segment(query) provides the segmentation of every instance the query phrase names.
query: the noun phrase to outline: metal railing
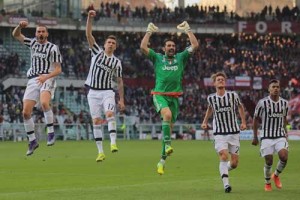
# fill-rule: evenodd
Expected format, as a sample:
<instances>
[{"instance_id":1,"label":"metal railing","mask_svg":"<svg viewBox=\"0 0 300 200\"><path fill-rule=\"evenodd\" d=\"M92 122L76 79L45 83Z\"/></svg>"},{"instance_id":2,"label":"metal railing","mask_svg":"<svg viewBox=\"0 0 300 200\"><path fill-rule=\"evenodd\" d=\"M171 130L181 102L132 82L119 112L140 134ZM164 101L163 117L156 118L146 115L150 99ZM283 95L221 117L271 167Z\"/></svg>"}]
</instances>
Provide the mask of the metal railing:
<instances>
[{"instance_id":1,"label":"metal railing","mask_svg":"<svg viewBox=\"0 0 300 200\"><path fill-rule=\"evenodd\" d=\"M161 124L135 124L131 123L129 124L121 123L117 125L117 138L125 140L138 139L161 139ZM77 123L75 124L55 124L54 128L57 140L93 140L93 131L92 125L88 123L84 124ZM25 131L23 123L2 123L0 126L0 140L5 141L22 141L27 140L27 135ZM196 126L195 124L175 124L173 128L173 138L186 134L190 134L191 126L194 131ZM46 125L42 123L43 124L35 124L35 133L38 140L46 140L47 136ZM109 139L109 134L107 124L102 125L102 130L104 138Z\"/></svg>"}]
</instances>

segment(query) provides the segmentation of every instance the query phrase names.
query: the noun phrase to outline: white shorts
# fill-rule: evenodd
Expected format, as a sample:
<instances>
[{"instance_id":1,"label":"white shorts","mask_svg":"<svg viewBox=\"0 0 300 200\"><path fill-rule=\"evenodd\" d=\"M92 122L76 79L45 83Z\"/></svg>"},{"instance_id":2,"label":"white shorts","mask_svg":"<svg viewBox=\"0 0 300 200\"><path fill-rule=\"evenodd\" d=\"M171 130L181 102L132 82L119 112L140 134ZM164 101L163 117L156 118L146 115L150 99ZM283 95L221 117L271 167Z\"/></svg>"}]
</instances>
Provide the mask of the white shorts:
<instances>
[{"instance_id":1,"label":"white shorts","mask_svg":"<svg viewBox=\"0 0 300 200\"><path fill-rule=\"evenodd\" d=\"M226 150L225 149L229 151L229 153L234 154L235 154L239 155L240 145L240 139L239 134L229 134L227 135L215 135L214 138L215 145L215 149L218 153L222 150Z\"/></svg>"},{"instance_id":2,"label":"white shorts","mask_svg":"<svg viewBox=\"0 0 300 200\"><path fill-rule=\"evenodd\" d=\"M51 78L47 80L41 85L39 85L36 79L37 79L37 77L35 78L29 79L24 95L23 100L33 100L37 102L35 103L39 103L40 99L40 95L42 91L49 91L52 99L54 96L55 91L56 87L56 82L55 78Z\"/></svg>"},{"instance_id":3,"label":"white shorts","mask_svg":"<svg viewBox=\"0 0 300 200\"><path fill-rule=\"evenodd\" d=\"M103 114L105 114L108 110L109 111L115 112L115 92L111 90L96 90L90 89L88 94L87 97L91 115L93 120L94 119L97 118L101 118Z\"/></svg>"},{"instance_id":4,"label":"white shorts","mask_svg":"<svg viewBox=\"0 0 300 200\"><path fill-rule=\"evenodd\" d=\"M260 153L262 157L265 157L267 155L274 155L272 154L277 153L281 150L284 149L288 150L288 146L289 146L286 138L282 137L284 138L270 139L263 139L261 142Z\"/></svg>"}]
</instances>

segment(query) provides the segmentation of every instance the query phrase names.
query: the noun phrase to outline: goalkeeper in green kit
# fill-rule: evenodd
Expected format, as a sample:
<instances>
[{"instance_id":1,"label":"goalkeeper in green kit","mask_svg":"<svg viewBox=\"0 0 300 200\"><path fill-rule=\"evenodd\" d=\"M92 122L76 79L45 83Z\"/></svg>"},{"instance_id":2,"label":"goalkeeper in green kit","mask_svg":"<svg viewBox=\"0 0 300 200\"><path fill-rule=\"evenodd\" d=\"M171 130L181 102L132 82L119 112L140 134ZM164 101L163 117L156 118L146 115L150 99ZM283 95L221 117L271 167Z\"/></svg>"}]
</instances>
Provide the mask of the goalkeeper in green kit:
<instances>
[{"instance_id":1,"label":"goalkeeper in green kit","mask_svg":"<svg viewBox=\"0 0 300 200\"><path fill-rule=\"evenodd\" d=\"M195 36L192 32L188 23L185 21L176 27L183 31L188 35L191 45L183 51L179 53L176 53L176 45L173 39L165 39L163 48L165 55L156 52L148 47L150 37L153 33L158 31L158 28L153 23L149 23L144 37L142 40L140 47L142 51L154 64L155 76L155 88L151 92L156 111L160 113L162 120L162 130L163 134L162 141L162 152L161 159L157 165L157 171L160 175L164 174L165 162L166 158L173 153L173 149L171 146L171 136L173 124L175 123L179 110L179 104L178 97L183 94L182 85L182 81L184 69L189 57L198 47L198 42Z\"/></svg>"}]
</instances>

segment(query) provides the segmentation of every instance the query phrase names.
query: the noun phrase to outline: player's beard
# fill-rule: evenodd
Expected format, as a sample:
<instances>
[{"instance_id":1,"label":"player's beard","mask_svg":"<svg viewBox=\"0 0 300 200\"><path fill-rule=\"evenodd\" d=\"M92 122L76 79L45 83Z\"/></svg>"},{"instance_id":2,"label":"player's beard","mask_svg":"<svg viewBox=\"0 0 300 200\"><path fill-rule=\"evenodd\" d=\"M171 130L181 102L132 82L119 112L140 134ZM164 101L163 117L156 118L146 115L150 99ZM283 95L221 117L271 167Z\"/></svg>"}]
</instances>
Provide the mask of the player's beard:
<instances>
[{"instance_id":1,"label":"player's beard","mask_svg":"<svg viewBox=\"0 0 300 200\"><path fill-rule=\"evenodd\" d=\"M173 58L175 53L175 50L174 49L170 49L167 53L167 57L169 58Z\"/></svg>"},{"instance_id":2,"label":"player's beard","mask_svg":"<svg viewBox=\"0 0 300 200\"><path fill-rule=\"evenodd\" d=\"M44 43L47 39L47 37L46 36L42 36L42 35L38 37L38 41L41 43Z\"/></svg>"}]
</instances>

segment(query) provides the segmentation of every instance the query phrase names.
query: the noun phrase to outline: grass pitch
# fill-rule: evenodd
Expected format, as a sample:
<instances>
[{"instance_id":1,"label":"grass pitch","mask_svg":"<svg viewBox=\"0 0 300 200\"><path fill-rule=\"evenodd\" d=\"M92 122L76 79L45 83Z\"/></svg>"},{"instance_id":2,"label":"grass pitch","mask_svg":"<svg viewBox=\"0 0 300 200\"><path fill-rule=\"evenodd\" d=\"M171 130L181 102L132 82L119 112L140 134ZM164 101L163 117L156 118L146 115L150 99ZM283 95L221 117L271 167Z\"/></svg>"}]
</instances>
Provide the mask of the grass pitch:
<instances>
[{"instance_id":1,"label":"grass pitch","mask_svg":"<svg viewBox=\"0 0 300 200\"><path fill-rule=\"evenodd\" d=\"M267 200L284 199L295 200L300 198L300 163L300 141L290 141L290 151L288 164L281 177L283 187L280 191L273 186L273 192L264 192L264 183L263 170L264 160L259 155L259 147L252 146L250 141L241 141L240 163L238 168L230 173L230 182L233 188L232 194L225 194L219 175L218 167L219 162L211 141L173 141L174 154L168 158L164 176L156 174L156 165L159 160L161 147L161 141L119 141L118 146L120 151L113 155L109 150L109 142L105 140L104 145L106 160L100 164L95 162L97 151L94 141L57 141L53 147L47 147L45 142L40 143L39 147L32 156L26 157L27 144L23 142L0 142L0 200L30 200L34 199L51 200L94 200L98 199L139 200L151 200L162 199L166 200L201 199L225 200L230 199L236 200L240 199L245 200ZM274 170L278 160L276 155L273 166Z\"/></svg>"}]
</instances>

